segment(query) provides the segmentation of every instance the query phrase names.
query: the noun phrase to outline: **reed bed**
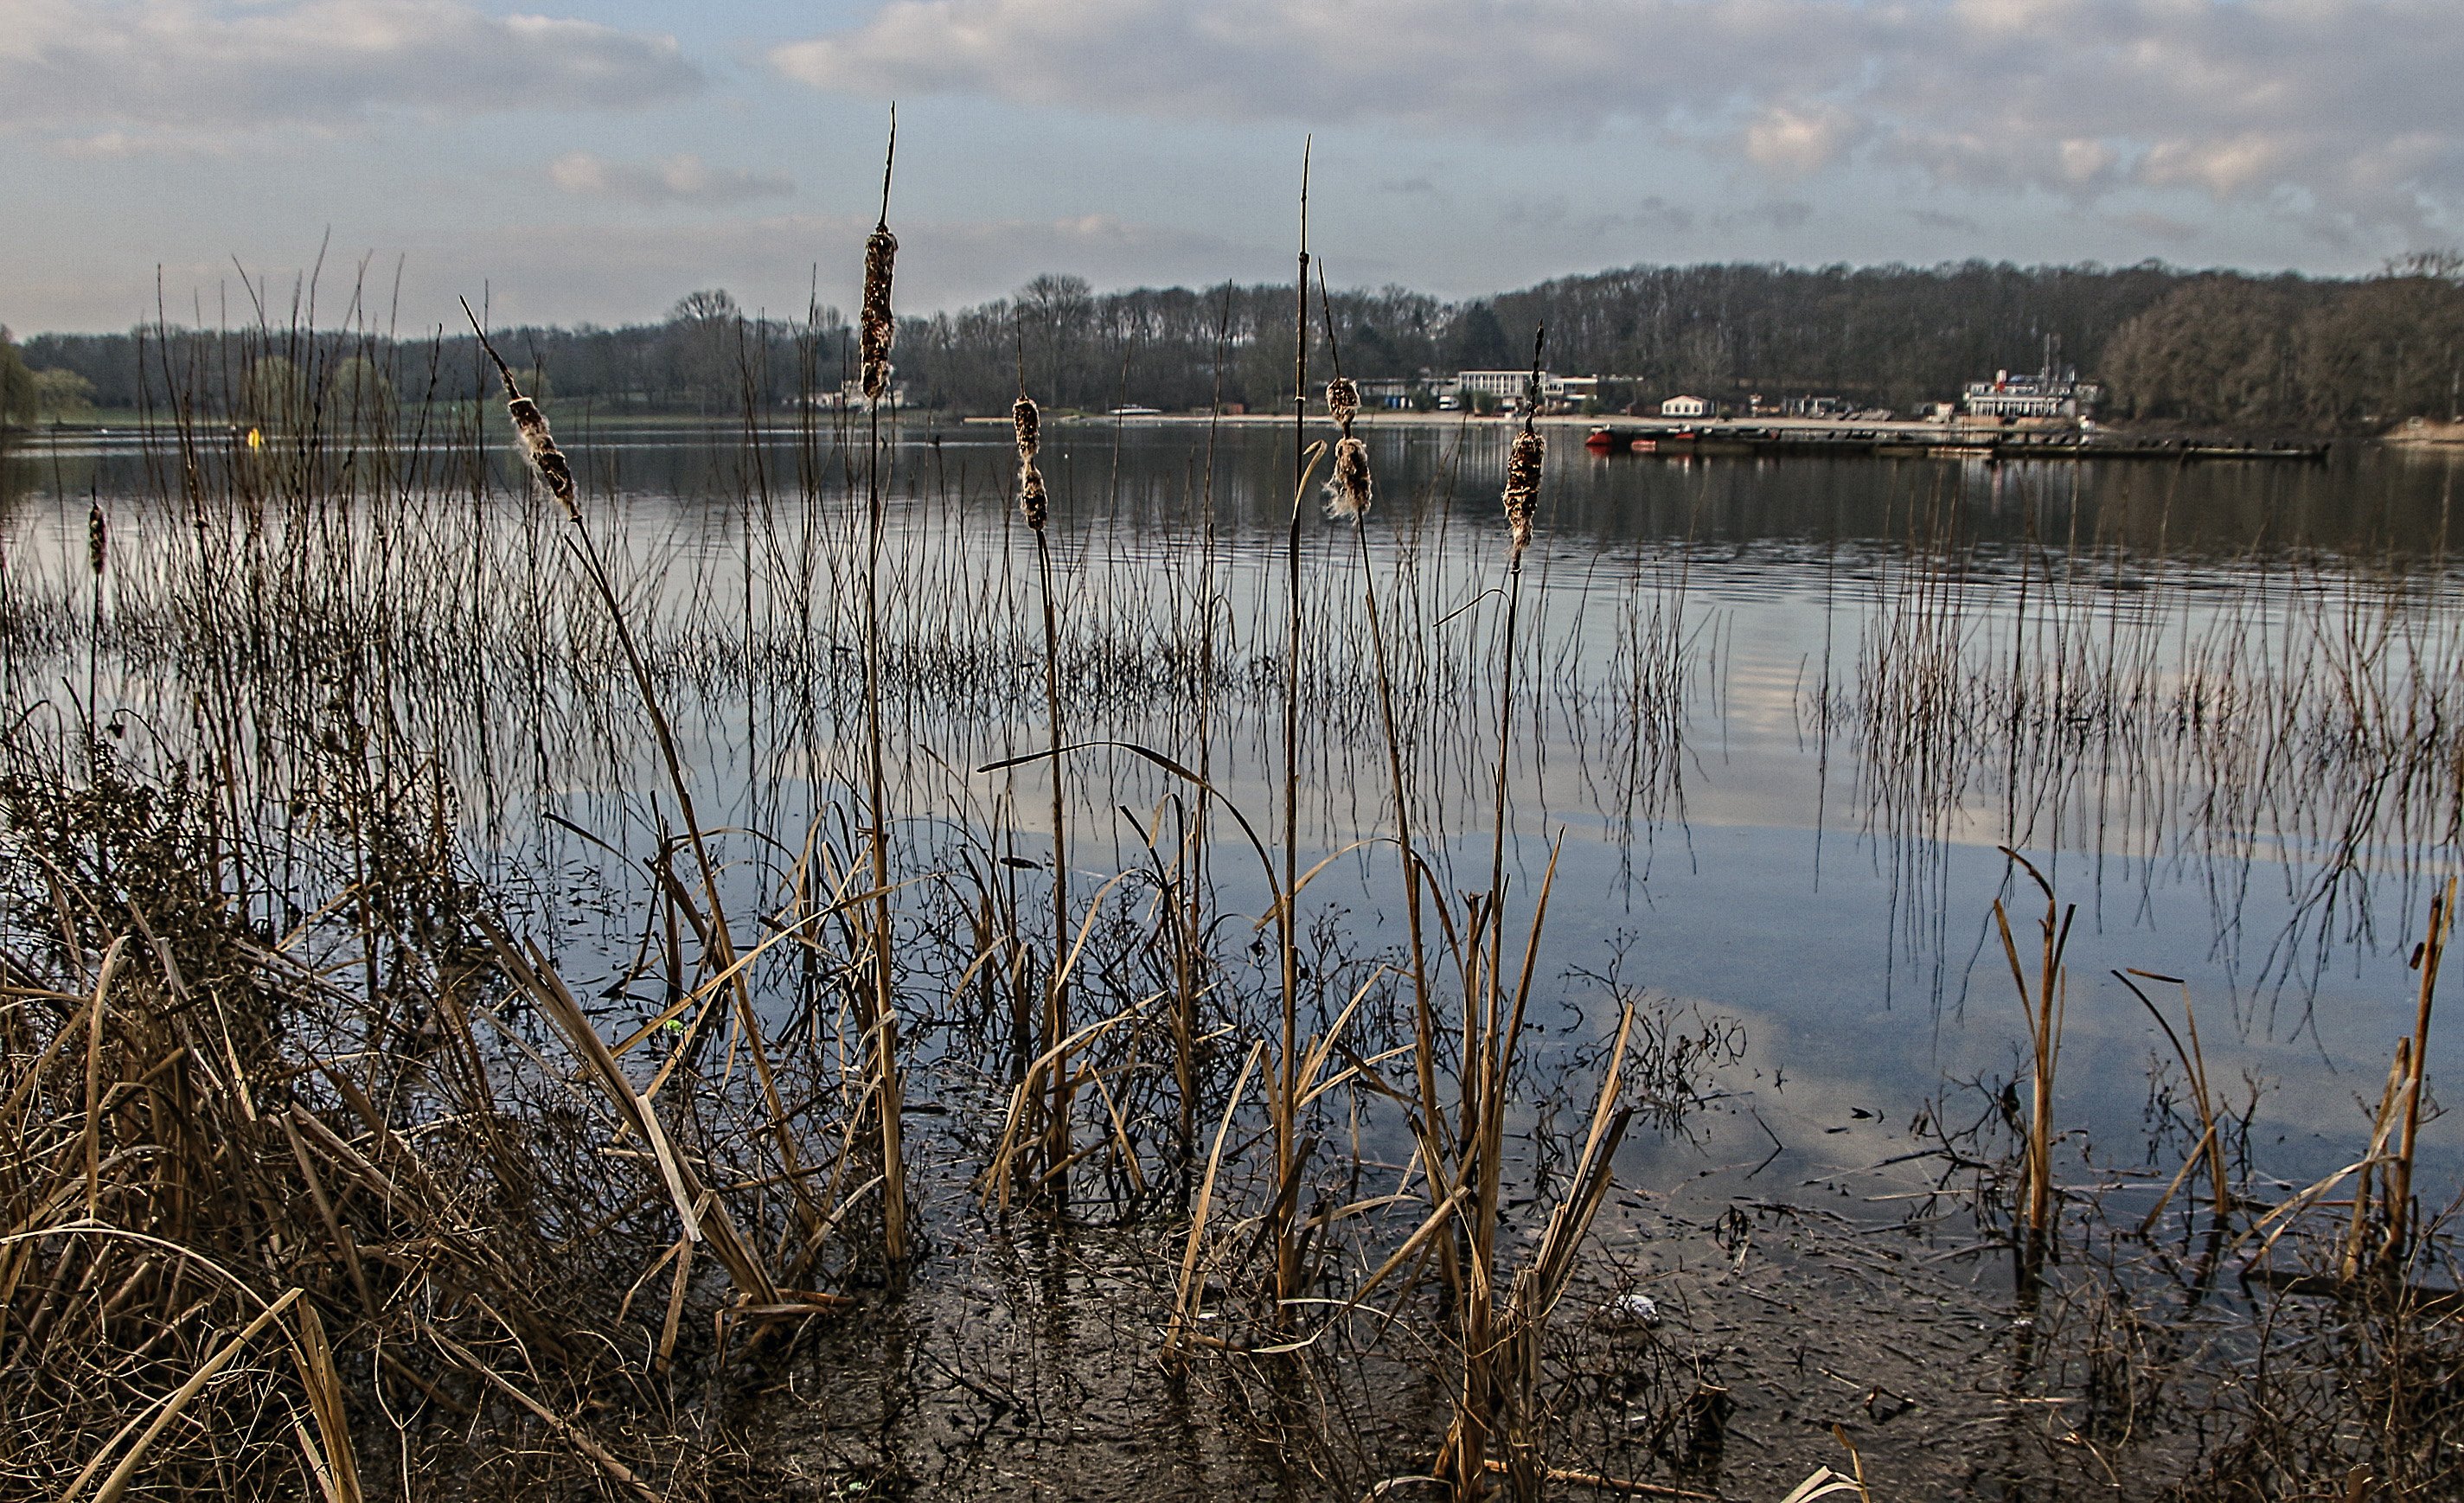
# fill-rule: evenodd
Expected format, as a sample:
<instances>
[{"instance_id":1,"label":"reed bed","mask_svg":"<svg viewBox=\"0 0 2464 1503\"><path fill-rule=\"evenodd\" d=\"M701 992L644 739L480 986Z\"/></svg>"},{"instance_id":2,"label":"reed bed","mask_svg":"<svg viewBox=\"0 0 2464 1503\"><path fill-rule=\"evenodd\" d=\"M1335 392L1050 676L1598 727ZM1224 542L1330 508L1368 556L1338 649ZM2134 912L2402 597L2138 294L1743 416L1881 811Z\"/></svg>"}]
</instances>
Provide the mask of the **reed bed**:
<instances>
[{"instance_id":1,"label":"reed bed","mask_svg":"<svg viewBox=\"0 0 2464 1503\"><path fill-rule=\"evenodd\" d=\"M1 793L8 1160L0 1404L41 1443L0 1465L97 1489L496 1496L513 1487L693 1497L780 1484L749 1401L873 1333L904 1342L948 1259L1002 1256L1043 1271L984 1307L1049 1306L1100 1261L1142 1379L1254 1434L1252 1483L1317 1495L1721 1495L1727 1392L1615 1266L1630 1138L1677 1132L1717 1094L1693 1075L1735 1052L1630 986L1565 1031L1547 928L1560 846L1545 796L1567 759L1612 832L1677 818L1729 648L1688 547L1601 562L1551 537L1557 461L1529 417L1499 442L1463 433L1411 484L1362 423L1331 324L1311 340L1304 229L1293 376L1331 370L1322 415L1295 394L1291 474L1235 496L1212 455L1177 494L1097 496L1023 389L1004 443L901 443L883 411L763 432L748 409L723 507L661 511L583 414L550 420L510 351L476 372L393 372L413 405L349 410L348 343L317 334L313 311L214 341L157 331L165 385L146 495L95 505L97 550L9 550L0 649L26 717ZM2453 845L2454 653L2443 585L2299 570L2217 611L2167 586L2120 596L2034 552L1991 581L1947 510L1916 519L1846 670L1802 700L1817 741L1855 741L1876 828L1942 841L2000 792L2003 839L2023 851L2078 818L2084 765L2192 768L2217 781L2201 830L2218 863L2315 844L2313 914L2365 914L2390 851L2422 872ZM1940 1147L1970 1229L2032 1250L2013 1274L2035 1325L2009 1391L2131 1419L2182 1364L2162 1348L2251 1250L2326 1258L2267 1318L2362 1300L2345 1337L2385 1345L2437 1300L2445 1225L2412 1189L2437 954L2347 1196L2270 1194L2184 1013L2181 1175L2209 1182L2194 1271L2163 1284L2193 1199L2168 1190L2130 1241L2073 1188L2057 1102L2068 926L2050 910L2035 976L2007 943L2027 1008L2028 1108ZM2319 1469L2350 1455L2429 1487L2444 1463L2395 1455L2438 1417L2432 1338L2312 1364L2396 1393L2380 1434L2294 1452L2253 1406L2197 1464ZM867 262L862 387L879 392L895 333L888 176ZM1028 1410L957 1337L902 1359L1004 1416ZM887 1443L827 1482L835 1493L921 1486ZM1798 1496L1865 1491L1866 1453L1849 1443ZM1272 519L1272 543L1226 542L1212 521L1235 505ZM1399 900L1400 933L1353 923L1356 893ZM2123 807L2097 828L2152 832L2160 810Z\"/></svg>"}]
</instances>

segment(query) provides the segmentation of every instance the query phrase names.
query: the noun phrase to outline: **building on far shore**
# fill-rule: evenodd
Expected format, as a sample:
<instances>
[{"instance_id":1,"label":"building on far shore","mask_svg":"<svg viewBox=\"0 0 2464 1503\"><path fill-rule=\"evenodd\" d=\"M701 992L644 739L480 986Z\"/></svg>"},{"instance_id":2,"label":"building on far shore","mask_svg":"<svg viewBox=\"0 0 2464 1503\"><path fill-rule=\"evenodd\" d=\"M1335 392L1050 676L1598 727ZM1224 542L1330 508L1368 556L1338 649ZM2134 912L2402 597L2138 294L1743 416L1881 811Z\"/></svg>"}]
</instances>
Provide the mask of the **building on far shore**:
<instances>
[{"instance_id":1,"label":"building on far shore","mask_svg":"<svg viewBox=\"0 0 2464 1503\"><path fill-rule=\"evenodd\" d=\"M2063 418L2077 420L2091 415L2101 394L2099 384L2079 382L2075 367L2057 372L2049 366L2035 374L2017 374L1998 369L1993 380L1968 383L1961 398L1961 407L1969 416L2002 418Z\"/></svg>"},{"instance_id":2,"label":"building on far shore","mask_svg":"<svg viewBox=\"0 0 2464 1503\"><path fill-rule=\"evenodd\" d=\"M1441 397L1440 405L1447 409L1477 405L1485 398L1498 408L1508 408L1520 402L1531 374L1528 369L1463 370L1454 377L1449 403ZM1561 376L1544 369L1539 377L1542 408L1547 411L1569 411L1597 398L1601 378L1595 376Z\"/></svg>"},{"instance_id":3,"label":"building on far shore","mask_svg":"<svg viewBox=\"0 0 2464 1503\"><path fill-rule=\"evenodd\" d=\"M1660 415L1665 417L1687 418L1700 418L1711 416L1712 405L1707 399L1692 395L1676 395L1663 400L1660 405Z\"/></svg>"}]
</instances>

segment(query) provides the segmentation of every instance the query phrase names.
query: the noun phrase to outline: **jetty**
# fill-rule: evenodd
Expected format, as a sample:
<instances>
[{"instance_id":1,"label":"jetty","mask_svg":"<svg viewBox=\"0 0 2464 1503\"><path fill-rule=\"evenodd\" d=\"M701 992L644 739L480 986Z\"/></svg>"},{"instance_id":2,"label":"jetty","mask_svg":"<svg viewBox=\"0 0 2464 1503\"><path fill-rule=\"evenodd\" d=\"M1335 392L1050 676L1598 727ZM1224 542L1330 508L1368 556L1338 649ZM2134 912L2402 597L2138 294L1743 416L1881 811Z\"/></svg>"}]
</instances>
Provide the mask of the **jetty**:
<instances>
[{"instance_id":1,"label":"jetty","mask_svg":"<svg viewBox=\"0 0 2464 1503\"><path fill-rule=\"evenodd\" d=\"M2072 430L2055 432L1990 431L1911 423L1852 428L1833 423L1821 427L1741 424L1596 426L1586 435L1585 448L1600 455L1676 459L1719 456L1787 457L1908 457L1996 462L2131 460L2175 462L2230 461L2324 462L2326 443L2241 444L2100 436Z\"/></svg>"}]
</instances>

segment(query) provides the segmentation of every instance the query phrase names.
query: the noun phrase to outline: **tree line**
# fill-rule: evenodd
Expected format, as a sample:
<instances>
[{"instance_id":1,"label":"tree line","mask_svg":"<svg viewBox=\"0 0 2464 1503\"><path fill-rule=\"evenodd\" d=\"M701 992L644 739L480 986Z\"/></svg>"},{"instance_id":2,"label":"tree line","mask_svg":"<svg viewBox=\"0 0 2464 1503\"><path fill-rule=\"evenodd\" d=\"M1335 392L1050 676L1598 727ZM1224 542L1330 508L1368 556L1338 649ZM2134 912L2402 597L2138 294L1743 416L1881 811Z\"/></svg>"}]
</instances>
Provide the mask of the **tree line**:
<instances>
[{"instance_id":1,"label":"tree line","mask_svg":"<svg viewBox=\"0 0 2464 1503\"><path fill-rule=\"evenodd\" d=\"M2454 412L2464 390L2464 259L2443 254L2412 256L2360 279L2184 270L2154 262L2120 268L1962 262L1926 267L1642 266L1557 279L1492 298L1449 301L1397 286L1311 296L1306 317L1311 373L1403 380L1528 365L1535 329L1547 327L1546 364L1557 372L1610 376L1613 407L1688 392L1726 401L1822 392L1906 411L2000 369L2033 370L2048 359L2107 385L2106 416L2219 426L2346 431ZM990 303L903 319L894 356L908 406L952 413L1000 413L1023 388L1059 409L1272 408L1290 402L1298 314L1293 288L1267 284L1098 292L1079 276L1049 275ZM146 328L118 335L39 335L0 350L0 420L161 405L175 393L231 412L338 396L357 406L470 398L491 379L469 334L390 339L365 331ZM788 320L749 318L725 291L693 292L656 323L505 329L495 342L551 400L617 411L724 413L789 406L803 393L838 391L855 372L851 330L838 310L818 305Z\"/></svg>"}]
</instances>

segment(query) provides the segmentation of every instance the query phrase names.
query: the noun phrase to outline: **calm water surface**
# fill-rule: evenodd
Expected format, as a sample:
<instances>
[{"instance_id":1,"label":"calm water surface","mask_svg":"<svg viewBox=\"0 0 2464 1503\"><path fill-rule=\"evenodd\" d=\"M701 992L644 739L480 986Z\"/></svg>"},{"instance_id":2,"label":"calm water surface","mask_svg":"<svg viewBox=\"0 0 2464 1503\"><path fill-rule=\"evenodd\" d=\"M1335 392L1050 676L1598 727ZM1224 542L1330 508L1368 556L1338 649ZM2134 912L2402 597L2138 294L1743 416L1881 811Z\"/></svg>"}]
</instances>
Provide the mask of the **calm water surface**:
<instances>
[{"instance_id":1,"label":"calm water surface","mask_svg":"<svg viewBox=\"0 0 2464 1503\"><path fill-rule=\"evenodd\" d=\"M2453 463L2377 450L2312 465L1600 458L1580 449L1578 427L1554 432L1538 542L1520 570L1504 855L1525 917L1554 849L1539 1024L1573 1049L1602 1027L1605 975L1742 1026L1740 1143L1783 1142L1796 1179L1874 1162L1945 1081L2008 1075L2025 1038L1990 908L2008 898L2024 946L2039 906L1998 848L2018 850L2076 906L2063 1116L2129 1159L2162 1041L2111 971L2135 966L2186 980L2226 1073L2255 1077L2270 1171L2294 1178L2344 1161L2412 1002L2406 965L2431 887L2456 866L2459 575L2447 551ZM74 719L85 674L150 728L134 744L179 749L200 696L229 695L266 763L297 749L282 693L212 685L174 622L215 598L236 616L285 549L339 549L354 562L277 625L311 678L331 633L383 633L394 718L407 742L438 750L484 872L535 902L580 973L613 974L638 940L642 877L547 815L639 855L668 811L639 713L555 541L560 525L495 457L444 456L424 475L348 475L318 502L269 500L258 546L209 541L165 496L166 454L92 445L20 453L6 471L12 696ZM737 829L732 872L750 901L857 772L854 450L729 431L592 430L567 423L593 516L654 655L707 820ZM1392 790L1361 592L1364 565L1379 593L1419 836L1456 888L1484 883L1492 832L1508 562L1497 508L1503 430L1447 425L1373 430L1380 499L1359 535L1303 499L1302 867L1333 854L1309 905L1363 954L1401 942ZM1068 738L1148 745L1204 772L1264 831L1275 826L1294 445L1285 428L1052 424L1045 447ZM1001 823L1028 858L1045 846L1044 769L974 770L1045 743L1033 540L1011 519L1005 428L905 432L886 484L888 687L902 849L915 871L951 859L955 829ZM1082 899L1140 854L1177 786L1132 755L1094 750L1070 759L1074 878ZM106 513L113 559L97 617L86 567L88 497ZM1254 866L1224 850L1215 870L1225 908L1260 911ZM1684 1138L1637 1146L1642 1173L1726 1152ZM2451 1029L2433 1036L2433 1077L2464 1058Z\"/></svg>"}]
</instances>

